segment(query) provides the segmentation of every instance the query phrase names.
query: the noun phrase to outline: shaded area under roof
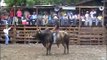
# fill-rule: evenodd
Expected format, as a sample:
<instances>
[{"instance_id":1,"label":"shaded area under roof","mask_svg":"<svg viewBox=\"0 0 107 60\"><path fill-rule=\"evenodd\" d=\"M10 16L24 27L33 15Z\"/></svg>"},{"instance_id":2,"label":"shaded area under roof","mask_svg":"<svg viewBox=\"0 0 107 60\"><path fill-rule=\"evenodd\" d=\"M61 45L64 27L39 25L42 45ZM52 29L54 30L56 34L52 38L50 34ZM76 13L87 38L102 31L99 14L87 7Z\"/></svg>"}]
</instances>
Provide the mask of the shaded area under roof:
<instances>
[{"instance_id":1,"label":"shaded area under roof","mask_svg":"<svg viewBox=\"0 0 107 60\"><path fill-rule=\"evenodd\" d=\"M82 5L93 6L93 5L96 6L102 6L103 4L103 2L107 1L107 0L83 0L76 4L78 7L78 5Z\"/></svg>"}]
</instances>

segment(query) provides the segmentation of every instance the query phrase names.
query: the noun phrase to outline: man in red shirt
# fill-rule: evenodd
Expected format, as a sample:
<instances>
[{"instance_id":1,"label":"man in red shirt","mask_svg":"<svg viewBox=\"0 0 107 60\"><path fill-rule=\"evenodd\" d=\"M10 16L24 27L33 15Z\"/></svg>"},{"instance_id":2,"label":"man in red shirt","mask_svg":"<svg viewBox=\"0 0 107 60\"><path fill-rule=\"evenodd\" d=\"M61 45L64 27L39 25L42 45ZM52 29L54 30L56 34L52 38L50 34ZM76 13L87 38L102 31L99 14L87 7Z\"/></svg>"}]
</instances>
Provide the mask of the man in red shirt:
<instances>
[{"instance_id":1,"label":"man in red shirt","mask_svg":"<svg viewBox=\"0 0 107 60\"><path fill-rule=\"evenodd\" d=\"M17 14L18 20L20 25L22 23L21 19L22 15L22 13L21 9L18 9Z\"/></svg>"},{"instance_id":2,"label":"man in red shirt","mask_svg":"<svg viewBox=\"0 0 107 60\"><path fill-rule=\"evenodd\" d=\"M8 23L9 21L9 25L11 25L13 21L14 13L14 11L13 7L10 11L9 18Z\"/></svg>"}]
</instances>

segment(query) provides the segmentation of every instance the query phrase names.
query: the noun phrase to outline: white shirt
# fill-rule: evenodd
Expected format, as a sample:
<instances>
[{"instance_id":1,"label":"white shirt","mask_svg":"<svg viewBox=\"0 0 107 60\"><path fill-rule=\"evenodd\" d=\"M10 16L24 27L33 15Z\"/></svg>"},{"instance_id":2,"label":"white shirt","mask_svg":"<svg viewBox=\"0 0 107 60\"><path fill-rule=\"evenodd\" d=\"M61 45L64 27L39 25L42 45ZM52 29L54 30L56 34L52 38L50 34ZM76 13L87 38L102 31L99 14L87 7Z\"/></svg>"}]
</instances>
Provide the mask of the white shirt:
<instances>
[{"instance_id":1,"label":"white shirt","mask_svg":"<svg viewBox=\"0 0 107 60\"><path fill-rule=\"evenodd\" d=\"M6 35L10 34L9 33L10 28L11 30L11 27L7 29L4 29L3 31L5 34Z\"/></svg>"},{"instance_id":2,"label":"white shirt","mask_svg":"<svg viewBox=\"0 0 107 60\"><path fill-rule=\"evenodd\" d=\"M32 19L37 19L37 15L32 15Z\"/></svg>"},{"instance_id":3,"label":"white shirt","mask_svg":"<svg viewBox=\"0 0 107 60\"><path fill-rule=\"evenodd\" d=\"M89 16L89 14L86 13L85 16L87 19Z\"/></svg>"},{"instance_id":4,"label":"white shirt","mask_svg":"<svg viewBox=\"0 0 107 60\"><path fill-rule=\"evenodd\" d=\"M58 17L56 16L54 16L53 19L58 19Z\"/></svg>"},{"instance_id":5,"label":"white shirt","mask_svg":"<svg viewBox=\"0 0 107 60\"><path fill-rule=\"evenodd\" d=\"M89 14L87 12L85 15L86 20L90 19L89 18Z\"/></svg>"},{"instance_id":6,"label":"white shirt","mask_svg":"<svg viewBox=\"0 0 107 60\"><path fill-rule=\"evenodd\" d=\"M82 21L85 21L85 17L83 16L81 16Z\"/></svg>"},{"instance_id":7,"label":"white shirt","mask_svg":"<svg viewBox=\"0 0 107 60\"><path fill-rule=\"evenodd\" d=\"M96 14L96 11L91 11L90 14L92 19L94 16L92 15Z\"/></svg>"},{"instance_id":8,"label":"white shirt","mask_svg":"<svg viewBox=\"0 0 107 60\"><path fill-rule=\"evenodd\" d=\"M74 18L75 19L79 18L78 17L75 13Z\"/></svg>"}]
</instances>

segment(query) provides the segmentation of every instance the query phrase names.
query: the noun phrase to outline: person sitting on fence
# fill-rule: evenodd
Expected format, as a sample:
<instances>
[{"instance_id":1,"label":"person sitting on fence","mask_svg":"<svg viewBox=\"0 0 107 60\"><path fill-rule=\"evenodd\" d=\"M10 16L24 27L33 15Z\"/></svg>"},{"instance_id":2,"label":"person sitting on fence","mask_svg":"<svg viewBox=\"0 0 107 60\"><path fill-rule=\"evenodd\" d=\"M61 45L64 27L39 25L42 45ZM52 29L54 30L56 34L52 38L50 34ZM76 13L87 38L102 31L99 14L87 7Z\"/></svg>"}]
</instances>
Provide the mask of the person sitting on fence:
<instances>
[{"instance_id":1,"label":"person sitting on fence","mask_svg":"<svg viewBox=\"0 0 107 60\"><path fill-rule=\"evenodd\" d=\"M21 22L22 13L21 9L18 9L17 14L16 12L17 15L19 24L21 24L22 20Z\"/></svg>"},{"instance_id":2,"label":"person sitting on fence","mask_svg":"<svg viewBox=\"0 0 107 60\"><path fill-rule=\"evenodd\" d=\"M18 18L15 16L14 15L12 25L19 25L18 22Z\"/></svg>"},{"instance_id":3,"label":"person sitting on fence","mask_svg":"<svg viewBox=\"0 0 107 60\"><path fill-rule=\"evenodd\" d=\"M5 26L5 29L3 30L5 37L5 44L8 45L9 43L9 30L14 26L12 26L8 28Z\"/></svg>"},{"instance_id":4,"label":"person sitting on fence","mask_svg":"<svg viewBox=\"0 0 107 60\"><path fill-rule=\"evenodd\" d=\"M89 11L86 11L85 18L86 19L85 22L85 26L92 26L92 19L89 13Z\"/></svg>"},{"instance_id":5,"label":"person sitting on fence","mask_svg":"<svg viewBox=\"0 0 107 60\"><path fill-rule=\"evenodd\" d=\"M70 26L73 26L74 25L73 14L74 13L70 12L68 14L68 21Z\"/></svg>"},{"instance_id":6,"label":"person sitting on fence","mask_svg":"<svg viewBox=\"0 0 107 60\"><path fill-rule=\"evenodd\" d=\"M32 25L32 17L31 16L33 15L30 14L27 16L28 18L29 25Z\"/></svg>"},{"instance_id":7,"label":"person sitting on fence","mask_svg":"<svg viewBox=\"0 0 107 60\"><path fill-rule=\"evenodd\" d=\"M3 20L4 25L8 25L8 15L7 14L3 15L5 16Z\"/></svg>"},{"instance_id":8,"label":"person sitting on fence","mask_svg":"<svg viewBox=\"0 0 107 60\"><path fill-rule=\"evenodd\" d=\"M38 16L37 24L38 26L42 26L43 24L43 20L42 22L43 17L40 13Z\"/></svg>"},{"instance_id":9,"label":"person sitting on fence","mask_svg":"<svg viewBox=\"0 0 107 60\"><path fill-rule=\"evenodd\" d=\"M63 24L61 25L65 26L69 25L68 20L68 15L65 13L63 16L63 21L62 19Z\"/></svg>"},{"instance_id":10,"label":"person sitting on fence","mask_svg":"<svg viewBox=\"0 0 107 60\"><path fill-rule=\"evenodd\" d=\"M48 23L48 14L45 12L44 16L43 14L43 20L42 18L43 25L47 25Z\"/></svg>"},{"instance_id":11,"label":"person sitting on fence","mask_svg":"<svg viewBox=\"0 0 107 60\"><path fill-rule=\"evenodd\" d=\"M28 23L25 17L23 15L21 19L22 21L22 25L27 25Z\"/></svg>"},{"instance_id":12,"label":"person sitting on fence","mask_svg":"<svg viewBox=\"0 0 107 60\"><path fill-rule=\"evenodd\" d=\"M96 12L94 9L91 11L90 12L91 19L92 17L93 19L96 14Z\"/></svg>"},{"instance_id":13,"label":"person sitting on fence","mask_svg":"<svg viewBox=\"0 0 107 60\"><path fill-rule=\"evenodd\" d=\"M10 21L11 25L12 25L14 14L15 16L14 10L15 9L11 8L10 13Z\"/></svg>"},{"instance_id":14,"label":"person sitting on fence","mask_svg":"<svg viewBox=\"0 0 107 60\"><path fill-rule=\"evenodd\" d=\"M54 14L53 18L54 24L55 25L59 24L59 19L57 14Z\"/></svg>"},{"instance_id":15,"label":"person sitting on fence","mask_svg":"<svg viewBox=\"0 0 107 60\"><path fill-rule=\"evenodd\" d=\"M101 22L103 22L103 18L102 15L99 15L97 18L101 26L104 24Z\"/></svg>"},{"instance_id":16,"label":"person sitting on fence","mask_svg":"<svg viewBox=\"0 0 107 60\"><path fill-rule=\"evenodd\" d=\"M29 26L30 24L30 19L29 21L30 13L29 11L24 11L24 16L26 20L26 21L28 24Z\"/></svg>"},{"instance_id":17,"label":"person sitting on fence","mask_svg":"<svg viewBox=\"0 0 107 60\"><path fill-rule=\"evenodd\" d=\"M95 26L98 26L99 21L95 15L94 15L92 19L92 24L95 23Z\"/></svg>"},{"instance_id":18,"label":"person sitting on fence","mask_svg":"<svg viewBox=\"0 0 107 60\"><path fill-rule=\"evenodd\" d=\"M82 23L81 22L81 26L85 26L85 16L83 15L82 14L80 18Z\"/></svg>"},{"instance_id":19,"label":"person sitting on fence","mask_svg":"<svg viewBox=\"0 0 107 60\"><path fill-rule=\"evenodd\" d=\"M75 14L72 16L73 22L73 26L77 26L77 20L78 16L79 15Z\"/></svg>"},{"instance_id":20,"label":"person sitting on fence","mask_svg":"<svg viewBox=\"0 0 107 60\"><path fill-rule=\"evenodd\" d=\"M3 13L0 17L0 25L3 25L4 23L4 21L5 17Z\"/></svg>"},{"instance_id":21,"label":"person sitting on fence","mask_svg":"<svg viewBox=\"0 0 107 60\"><path fill-rule=\"evenodd\" d=\"M37 16L36 12L33 12L33 15L31 15L31 21L32 25L35 25L37 21Z\"/></svg>"},{"instance_id":22,"label":"person sitting on fence","mask_svg":"<svg viewBox=\"0 0 107 60\"><path fill-rule=\"evenodd\" d=\"M48 16L48 24L50 25L54 24L52 22L52 15L50 13Z\"/></svg>"}]
</instances>

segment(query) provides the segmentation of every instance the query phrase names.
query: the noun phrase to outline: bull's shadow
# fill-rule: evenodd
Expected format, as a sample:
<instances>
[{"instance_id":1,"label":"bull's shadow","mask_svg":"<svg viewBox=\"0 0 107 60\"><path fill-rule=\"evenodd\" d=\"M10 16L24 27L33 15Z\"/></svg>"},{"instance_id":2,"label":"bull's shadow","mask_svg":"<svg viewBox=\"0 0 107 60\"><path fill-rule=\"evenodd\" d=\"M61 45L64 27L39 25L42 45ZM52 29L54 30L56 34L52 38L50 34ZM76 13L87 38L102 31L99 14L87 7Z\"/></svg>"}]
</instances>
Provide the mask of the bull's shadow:
<instances>
[{"instance_id":1,"label":"bull's shadow","mask_svg":"<svg viewBox=\"0 0 107 60\"><path fill-rule=\"evenodd\" d=\"M69 54L59 53L51 53L47 55L45 54L39 54L42 56L58 56L56 57L60 56L69 55L70 53Z\"/></svg>"}]
</instances>

